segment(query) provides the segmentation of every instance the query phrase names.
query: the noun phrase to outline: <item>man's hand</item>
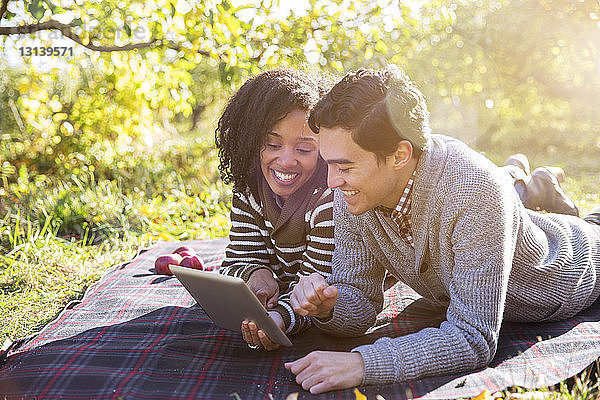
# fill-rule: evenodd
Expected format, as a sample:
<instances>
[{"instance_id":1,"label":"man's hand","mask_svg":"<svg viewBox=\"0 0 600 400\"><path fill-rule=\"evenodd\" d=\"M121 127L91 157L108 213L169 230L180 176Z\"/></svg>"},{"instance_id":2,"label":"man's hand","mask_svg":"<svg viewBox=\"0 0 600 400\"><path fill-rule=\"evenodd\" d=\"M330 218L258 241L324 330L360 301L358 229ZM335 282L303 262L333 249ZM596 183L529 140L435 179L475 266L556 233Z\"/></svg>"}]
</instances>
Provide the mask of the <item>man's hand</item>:
<instances>
[{"instance_id":1,"label":"man's hand","mask_svg":"<svg viewBox=\"0 0 600 400\"><path fill-rule=\"evenodd\" d=\"M317 394L333 390L337 390L355 387L361 384L364 376L364 365L362 357L360 353L313 351L304 357L292 362L285 363L285 368L289 370L296 375L296 380L303 388L313 394Z\"/></svg>"},{"instance_id":2,"label":"man's hand","mask_svg":"<svg viewBox=\"0 0 600 400\"><path fill-rule=\"evenodd\" d=\"M247 320L242 321L242 335L244 340L250 345L255 346L259 346L269 351L278 349L280 345L271 341L267 334L263 330L259 329L255 322ZM284 322L280 314L275 311L269 311L269 314L280 329L285 330Z\"/></svg>"},{"instance_id":3,"label":"man's hand","mask_svg":"<svg viewBox=\"0 0 600 400\"><path fill-rule=\"evenodd\" d=\"M272 273L269 269L262 268L253 272L246 283L250 289L257 297L266 309L274 307L277 303L279 292L279 286Z\"/></svg>"},{"instance_id":4,"label":"man's hand","mask_svg":"<svg viewBox=\"0 0 600 400\"><path fill-rule=\"evenodd\" d=\"M334 286L329 286L321 275L317 273L313 273L305 277L301 277L298 283L295 287L290 297L290 303L295 312L303 316L315 316L322 319L328 318L332 313L333 307L338 297L338 289Z\"/></svg>"}]
</instances>

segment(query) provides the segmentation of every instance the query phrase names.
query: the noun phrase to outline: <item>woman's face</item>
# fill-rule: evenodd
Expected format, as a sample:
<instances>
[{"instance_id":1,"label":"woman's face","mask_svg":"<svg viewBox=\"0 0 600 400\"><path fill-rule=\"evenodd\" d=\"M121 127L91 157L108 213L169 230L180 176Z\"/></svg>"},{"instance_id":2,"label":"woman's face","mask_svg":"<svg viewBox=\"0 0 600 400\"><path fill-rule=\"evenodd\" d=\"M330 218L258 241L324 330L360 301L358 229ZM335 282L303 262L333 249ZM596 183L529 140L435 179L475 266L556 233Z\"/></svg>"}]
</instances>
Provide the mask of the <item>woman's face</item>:
<instances>
[{"instance_id":1,"label":"woman's face","mask_svg":"<svg viewBox=\"0 0 600 400\"><path fill-rule=\"evenodd\" d=\"M281 120L276 123L267 135L265 145L260 153L261 170L271 190L285 200L309 180L316 168L319 154L317 137L309 127L306 121L306 112L299 110L294 110Z\"/></svg>"}]
</instances>

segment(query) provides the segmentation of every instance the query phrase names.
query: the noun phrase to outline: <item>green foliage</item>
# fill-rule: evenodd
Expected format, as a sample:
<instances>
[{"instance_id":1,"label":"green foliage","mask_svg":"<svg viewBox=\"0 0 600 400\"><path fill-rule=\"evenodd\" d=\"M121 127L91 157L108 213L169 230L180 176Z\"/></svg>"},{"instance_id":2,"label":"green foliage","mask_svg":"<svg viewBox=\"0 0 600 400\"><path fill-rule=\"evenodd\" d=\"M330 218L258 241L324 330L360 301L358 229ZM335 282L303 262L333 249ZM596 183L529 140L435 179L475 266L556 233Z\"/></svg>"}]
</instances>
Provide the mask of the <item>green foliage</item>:
<instances>
[{"instance_id":1,"label":"green foliage","mask_svg":"<svg viewBox=\"0 0 600 400\"><path fill-rule=\"evenodd\" d=\"M80 170L63 178L49 177L42 175L30 176L26 166L21 165L15 182L7 185L0 193L0 214L13 216L18 224L33 221L36 229L45 226L62 236L88 237L91 242L126 236L127 232L145 235L146 239L178 239L219 236L226 234L228 230L227 214L230 192L222 183L216 181L216 172L214 151L203 140L191 139L188 145L180 144L169 147L163 154L161 159L143 160L126 175L110 180L106 179L96 180L94 172ZM10 240L0 240L0 244L9 249L15 246Z\"/></svg>"},{"instance_id":2,"label":"green foliage","mask_svg":"<svg viewBox=\"0 0 600 400\"><path fill-rule=\"evenodd\" d=\"M162 157L144 160L141 167L130 170L131 175L111 180L106 179L96 180L94 173L82 170L64 177L31 175L24 164L11 175L11 183L4 182L0 194L0 318L10 321L0 329L0 344L6 339L14 339L34 332L51 319L69 301L80 297L86 287L97 280L105 269L133 257L136 249L160 240L178 240L201 239L227 235L229 228L228 212L230 205L231 190L216 180L215 154L208 139L190 137L163 148Z\"/></svg>"},{"instance_id":3,"label":"green foliage","mask_svg":"<svg viewBox=\"0 0 600 400\"><path fill-rule=\"evenodd\" d=\"M444 7L451 13L454 22L438 35L435 43L425 49L422 59L431 61L431 67L424 63L420 67L430 71L424 85L425 91L436 90L428 98L442 97L447 104L452 104L456 121L449 121L452 129L459 136L465 136L483 150L500 147L527 149L528 154L551 157L551 145L571 154L586 152L599 154L600 125L597 111L600 106L600 100L597 94L600 87L600 42L589 39L599 35L598 2L584 1L579 2L510 0L499 2L478 1ZM430 9L430 21L443 20L437 17L439 9ZM472 131L460 134L460 130Z\"/></svg>"},{"instance_id":4,"label":"green foliage","mask_svg":"<svg viewBox=\"0 0 600 400\"><path fill-rule=\"evenodd\" d=\"M228 1L190 3L183 1L128 2L126 6L114 0L99 3L84 1L60 7L50 0L35 0L27 3L32 22L71 18L71 28L83 42L106 47L145 43L149 45L131 52L97 52L75 56L63 69L42 73L30 67L14 72L0 65L0 102L2 143L0 149L6 168L26 166L31 173L63 176L92 167L98 179L128 175L147 156L152 158L159 144L178 136L173 124L185 129L201 126L204 114L219 106L245 78L269 67L313 63L324 71L337 74L363 66L378 67L388 62L400 63L418 83L429 99L434 130L460 137L481 150L499 149L503 153L522 151L533 157L553 159L553 149L560 148L562 153L600 155L600 123L599 118L600 58L599 26L600 10L596 1L506 0L449 1L429 0L419 10L392 1L336 3L312 0L306 12L282 18L275 6L237 6ZM55 30L47 43L61 36ZM214 121L203 121L212 128Z\"/></svg>"}]
</instances>

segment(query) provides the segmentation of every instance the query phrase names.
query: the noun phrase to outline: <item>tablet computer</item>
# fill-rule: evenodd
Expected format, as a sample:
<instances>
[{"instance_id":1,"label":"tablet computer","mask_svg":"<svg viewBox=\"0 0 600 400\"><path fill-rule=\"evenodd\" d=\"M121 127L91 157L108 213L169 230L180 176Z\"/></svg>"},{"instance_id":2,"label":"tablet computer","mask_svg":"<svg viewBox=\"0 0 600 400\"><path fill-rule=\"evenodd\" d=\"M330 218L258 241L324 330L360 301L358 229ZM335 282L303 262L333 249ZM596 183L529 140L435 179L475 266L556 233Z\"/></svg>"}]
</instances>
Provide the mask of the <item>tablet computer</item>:
<instances>
[{"instance_id":1,"label":"tablet computer","mask_svg":"<svg viewBox=\"0 0 600 400\"><path fill-rule=\"evenodd\" d=\"M291 342L284 332L279 328L255 295L248 287L242 279L212 272L208 272L174 265L169 265L171 271L203 309L215 324L224 329L241 332L242 321L246 319L254 321L268 336L274 342L284 346L292 346Z\"/></svg>"}]
</instances>

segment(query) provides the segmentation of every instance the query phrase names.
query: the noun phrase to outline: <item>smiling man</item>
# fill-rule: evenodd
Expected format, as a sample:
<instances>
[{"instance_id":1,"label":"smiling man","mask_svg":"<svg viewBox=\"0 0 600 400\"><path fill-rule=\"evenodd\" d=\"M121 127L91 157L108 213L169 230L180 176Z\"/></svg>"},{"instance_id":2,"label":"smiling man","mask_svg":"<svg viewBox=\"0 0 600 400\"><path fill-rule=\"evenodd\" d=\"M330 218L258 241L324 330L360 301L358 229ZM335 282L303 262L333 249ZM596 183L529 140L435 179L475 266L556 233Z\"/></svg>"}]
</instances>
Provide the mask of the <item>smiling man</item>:
<instances>
[{"instance_id":1,"label":"smiling man","mask_svg":"<svg viewBox=\"0 0 600 400\"><path fill-rule=\"evenodd\" d=\"M502 320L529 322L565 319L590 306L600 294L600 210L583 219L571 216L538 213L524 208L507 174L484 157L458 140L446 136L430 134L429 117L424 97L406 75L393 65L379 71L362 69L343 78L313 109L309 122L314 131L319 131L321 155L328 164L328 185L334 189L335 248L331 276L326 280L317 273L301 278L291 297L291 304L299 314L312 317L318 327L334 335L358 336L372 326L383 305L383 281L387 271L428 299L447 308L446 319L440 326L397 338L382 338L371 344L358 347L349 353L315 352L286 365L305 389L315 393L367 384L382 384L419 378L430 375L446 375L483 367L495 356Z\"/></svg>"}]
</instances>

